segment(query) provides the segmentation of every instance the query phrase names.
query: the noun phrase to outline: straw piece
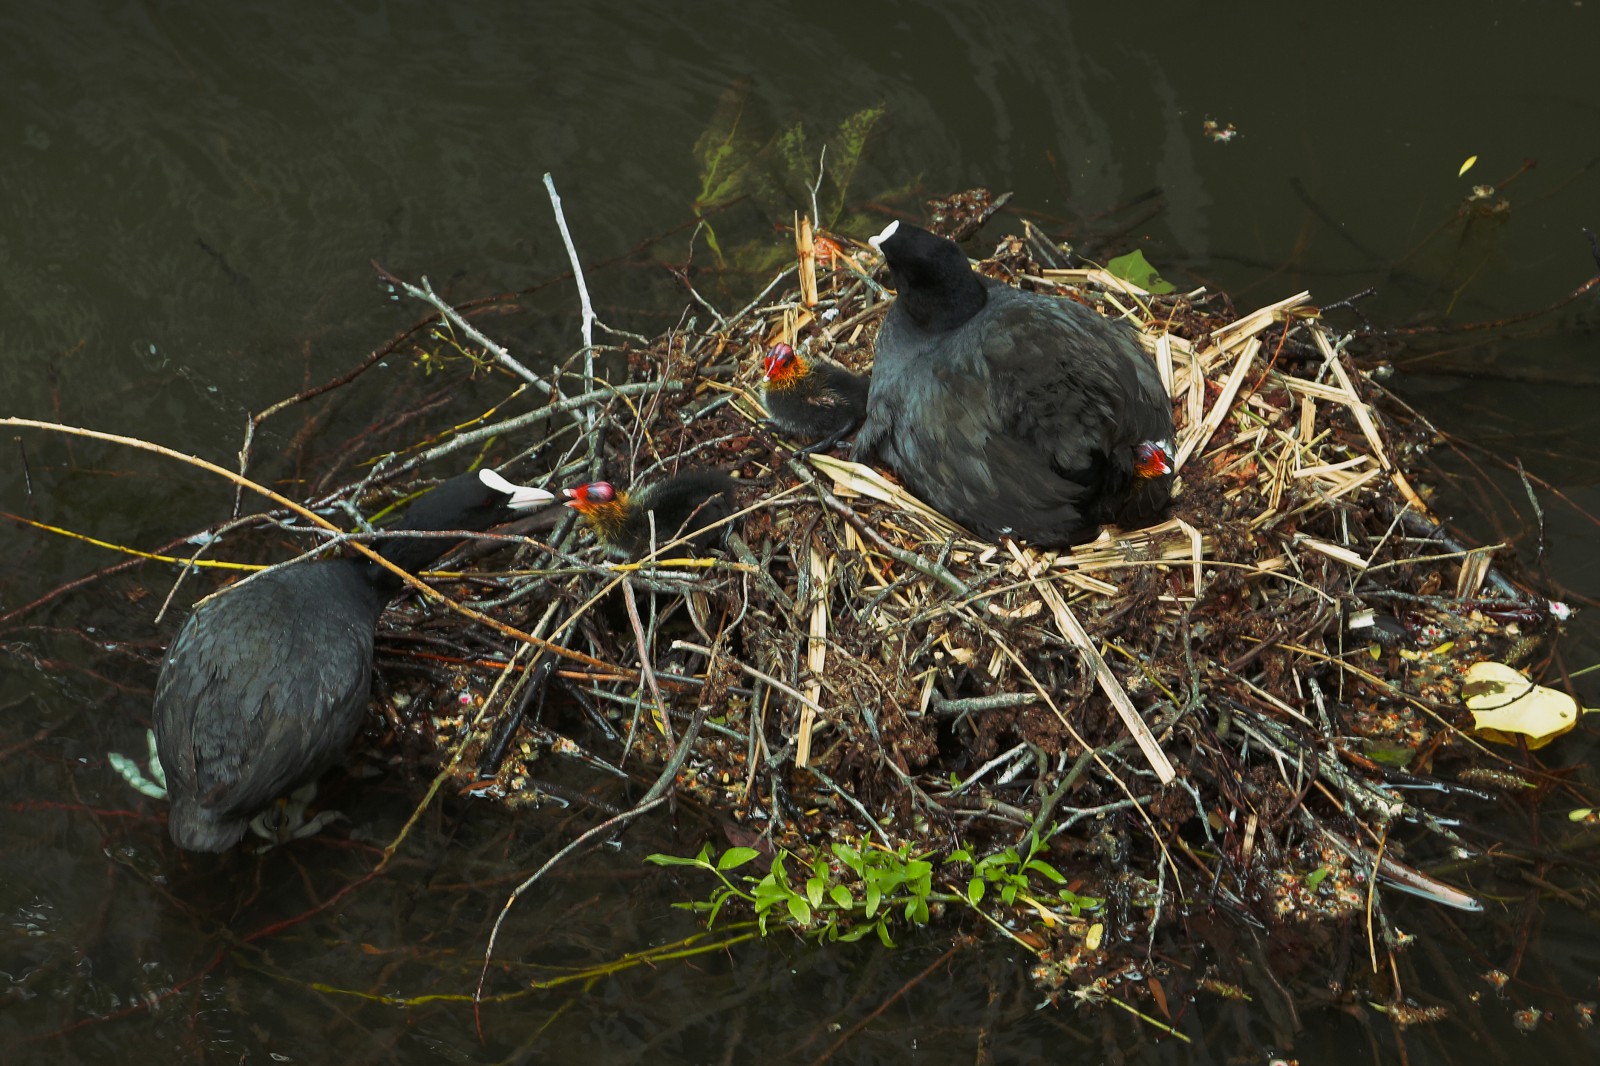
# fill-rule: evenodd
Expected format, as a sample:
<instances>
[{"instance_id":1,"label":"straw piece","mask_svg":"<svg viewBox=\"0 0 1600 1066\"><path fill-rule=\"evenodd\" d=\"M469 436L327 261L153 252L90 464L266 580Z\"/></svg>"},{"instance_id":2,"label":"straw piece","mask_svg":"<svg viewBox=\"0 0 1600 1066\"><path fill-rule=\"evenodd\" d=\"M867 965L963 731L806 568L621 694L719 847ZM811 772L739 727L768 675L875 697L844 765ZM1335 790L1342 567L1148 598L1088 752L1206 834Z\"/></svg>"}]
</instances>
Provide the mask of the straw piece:
<instances>
[{"instance_id":1,"label":"straw piece","mask_svg":"<svg viewBox=\"0 0 1600 1066\"><path fill-rule=\"evenodd\" d=\"M1172 338L1169 333L1163 332L1155 339L1155 359L1162 386L1169 398L1175 396L1174 383L1174 361Z\"/></svg>"},{"instance_id":2,"label":"straw piece","mask_svg":"<svg viewBox=\"0 0 1600 1066\"><path fill-rule=\"evenodd\" d=\"M1135 707L1121 683L1105 661L1087 632L1053 585L1038 579L1035 566L1014 543L1008 540L1005 545L1023 567L1032 583L1051 610L1062 634L1077 647L1094 672L1096 680L1111 702L1163 785L1170 784L1176 777L1175 770Z\"/></svg>"},{"instance_id":3,"label":"straw piece","mask_svg":"<svg viewBox=\"0 0 1600 1066\"><path fill-rule=\"evenodd\" d=\"M1305 535L1296 535L1295 542L1336 560L1358 569L1365 570L1370 564L1368 560L1352 550Z\"/></svg>"},{"instance_id":4,"label":"straw piece","mask_svg":"<svg viewBox=\"0 0 1600 1066\"><path fill-rule=\"evenodd\" d=\"M1211 339L1218 349L1224 350L1247 337L1253 337L1281 317L1283 312L1310 304L1310 291L1302 292L1261 308L1211 333Z\"/></svg>"},{"instance_id":5,"label":"straw piece","mask_svg":"<svg viewBox=\"0 0 1600 1066\"><path fill-rule=\"evenodd\" d=\"M799 267L800 298L803 305L808 308L816 306L818 302L818 285L815 247L811 217L800 215L796 212L795 233Z\"/></svg>"},{"instance_id":6,"label":"straw piece","mask_svg":"<svg viewBox=\"0 0 1600 1066\"><path fill-rule=\"evenodd\" d=\"M1204 419L1192 433L1182 434L1184 438L1178 448L1178 455L1173 464L1174 469L1181 469L1189 457L1199 448L1203 448L1228 415L1238 392L1260 347L1260 342L1252 337L1244 346L1216 401Z\"/></svg>"},{"instance_id":7,"label":"straw piece","mask_svg":"<svg viewBox=\"0 0 1600 1066\"><path fill-rule=\"evenodd\" d=\"M1345 393L1344 403L1351 411L1364 435L1368 441L1377 460L1385 471L1391 470L1393 466L1386 453L1382 439L1368 405L1362 402L1340 354L1331 345L1325 331L1318 329L1312 331L1316 345L1323 354L1332 373L1337 378Z\"/></svg>"},{"instance_id":8,"label":"straw piece","mask_svg":"<svg viewBox=\"0 0 1600 1066\"><path fill-rule=\"evenodd\" d=\"M866 496L914 513L947 535L954 534L965 535L965 531L934 509L889 480L877 471L863 464L842 460L823 454L811 454L808 459L832 479L840 496Z\"/></svg>"},{"instance_id":9,"label":"straw piece","mask_svg":"<svg viewBox=\"0 0 1600 1066\"><path fill-rule=\"evenodd\" d=\"M810 763L811 739L817 714L812 705L819 706L827 654L829 584L832 567L831 560L826 560L814 540L809 555L813 603L809 618L808 633L807 664L810 677L802 690L811 704L803 705L797 734L796 767L804 768Z\"/></svg>"}]
</instances>

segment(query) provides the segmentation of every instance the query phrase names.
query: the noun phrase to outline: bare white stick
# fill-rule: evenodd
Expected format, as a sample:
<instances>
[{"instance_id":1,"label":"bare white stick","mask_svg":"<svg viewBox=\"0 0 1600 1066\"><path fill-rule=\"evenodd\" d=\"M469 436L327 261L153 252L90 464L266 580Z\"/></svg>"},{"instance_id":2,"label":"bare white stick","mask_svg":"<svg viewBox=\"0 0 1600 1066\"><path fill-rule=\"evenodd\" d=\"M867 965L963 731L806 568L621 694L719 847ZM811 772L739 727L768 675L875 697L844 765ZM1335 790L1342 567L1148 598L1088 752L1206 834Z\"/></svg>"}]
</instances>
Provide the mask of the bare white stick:
<instances>
[{"instance_id":1,"label":"bare white stick","mask_svg":"<svg viewBox=\"0 0 1600 1066\"><path fill-rule=\"evenodd\" d=\"M564 242L579 293L582 313L581 329L584 348L584 391L593 391L594 369L593 327L595 320L595 315L583 271L562 208L561 200L551 174L547 172L543 176L558 226ZM587 414L588 424L593 425L596 415L592 407Z\"/></svg>"},{"instance_id":2,"label":"bare white stick","mask_svg":"<svg viewBox=\"0 0 1600 1066\"><path fill-rule=\"evenodd\" d=\"M816 180L810 189L812 209L812 221L814 226L820 228L822 224L818 204L818 195L825 173L826 144L824 144L819 154L819 162Z\"/></svg>"}]
</instances>

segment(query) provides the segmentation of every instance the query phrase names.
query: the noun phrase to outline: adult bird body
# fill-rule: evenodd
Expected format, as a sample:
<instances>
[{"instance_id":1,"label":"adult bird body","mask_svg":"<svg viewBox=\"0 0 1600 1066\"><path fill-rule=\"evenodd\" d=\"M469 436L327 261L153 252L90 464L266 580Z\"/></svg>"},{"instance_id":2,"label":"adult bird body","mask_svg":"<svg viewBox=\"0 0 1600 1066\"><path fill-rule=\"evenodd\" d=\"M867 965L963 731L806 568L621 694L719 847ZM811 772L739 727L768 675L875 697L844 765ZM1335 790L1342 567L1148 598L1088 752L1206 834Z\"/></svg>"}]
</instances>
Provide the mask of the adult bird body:
<instances>
[{"instance_id":1,"label":"adult bird body","mask_svg":"<svg viewBox=\"0 0 1600 1066\"><path fill-rule=\"evenodd\" d=\"M225 851L240 840L254 814L297 785L312 780L343 753L359 729L370 690L376 624L384 608L405 584L398 576L362 556L298 563L267 572L211 597L194 611L170 646L156 685L153 728L170 800L169 834L182 849L216 852ZM479 531L555 499L545 490L515 485L487 469L453 478L417 499L395 528L412 531ZM405 571L416 572L441 556L456 542L449 538L387 537L373 542L376 552Z\"/></svg>"},{"instance_id":2,"label":"adult bird body","mask_svg":"<svg viewBox=\"0 0 1600 1066\"><path fill-rule=\"evenodd\" d=\"M880 456L920 497L982 538L1017 536L1041 547L1063 547L1092 537L1102 524L1138 525L1158 516L1170 500L1171 407L1152 361L1143 353L1129 328L1068 300L1024 292L975 273L957 244L898 221L871 241L886 257L898 292L878 336L867 415L855 445L860 456Z\"/></svg>"}]
</instances>

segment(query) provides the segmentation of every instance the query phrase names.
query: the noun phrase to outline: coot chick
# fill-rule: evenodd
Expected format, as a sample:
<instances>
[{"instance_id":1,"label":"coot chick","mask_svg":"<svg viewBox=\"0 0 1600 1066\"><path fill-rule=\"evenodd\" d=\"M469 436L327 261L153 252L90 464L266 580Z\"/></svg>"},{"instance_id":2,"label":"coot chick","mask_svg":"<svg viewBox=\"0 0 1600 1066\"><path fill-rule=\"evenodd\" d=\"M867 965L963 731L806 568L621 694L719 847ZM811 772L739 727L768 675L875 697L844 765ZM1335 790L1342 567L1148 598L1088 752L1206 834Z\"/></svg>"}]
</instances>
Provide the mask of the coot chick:
<instances>
[{"instance_id":1,"label":"coot chick","mask_svg":"<svg viewBox=\"0 0 1600 1066\"><path fill-rule=\"evenodd\" d=\"M169 833L179 848L221 853L239 841L252 816L277 797L316 776L343 753L359 729L369 696L376 624L386 604L404 587L400 578L363 556L303 562L261 574L200 604L169 647L154 693L154 734L170 797ZM545 490L515 485L493 471L483 470L450 478L408 507L397 530L481 531L555 498ZM449 538L396 538L378 538L372 547L387 560L412 573L429 565L454 545Z\"/></svg>"},{"instance_id":2,"label":"coot chick","mask_svg":"<svg viewBox=\"0 0 1600 1066\"><path fill-rule=\"evenodd\" d=\"M1157 517L1170 501L1170 470L1141 478L1138 466L1156 470L1137 450L1147 443L1166 454L1173 430L1169 401L1152 361L1144 355L1129 328L1068 300L1024 292L974 273L958 245L913 225L895 221L870 242L886 256L898 292L878 335L866 420L855 442L859 458L876 454L899 474L913 492L982 538L1015 535L1041 547L1062 547L1091 538L1105 522L1133 528Z\"/></svg>"},{"instance_id":3,"label":"coot chick","mask_svg":"<svg viewBox=\"0 0 1600 1066\"><path fill-rule=\"evenodd\" d=\"M688 545L701 554L720 543L727 528L705 529L732 514L734 481L725 471L709 469L686 472L652 485L632 495L602 480L562 490L569 499L566 505L577 510L608 552L620 558L635 559L651 553L653 520L655 546L664 546L690 531L705 530L691 538Z\"/></svg>"},{"instance_id":4,"label":"coot chick","mask_svg":"<svg viewBox=\"0 0 1600 1066\"><path fill-rule=\"evenodd\" d=\"M785 434L814 442L796 453L801 456L829 449L859 427L865 416L870 379L865 375L858 375L831 361L803 357L786 343L778 343L771 348L764 359L764 402L777 428Z\"/></svg>"}]
</instances>

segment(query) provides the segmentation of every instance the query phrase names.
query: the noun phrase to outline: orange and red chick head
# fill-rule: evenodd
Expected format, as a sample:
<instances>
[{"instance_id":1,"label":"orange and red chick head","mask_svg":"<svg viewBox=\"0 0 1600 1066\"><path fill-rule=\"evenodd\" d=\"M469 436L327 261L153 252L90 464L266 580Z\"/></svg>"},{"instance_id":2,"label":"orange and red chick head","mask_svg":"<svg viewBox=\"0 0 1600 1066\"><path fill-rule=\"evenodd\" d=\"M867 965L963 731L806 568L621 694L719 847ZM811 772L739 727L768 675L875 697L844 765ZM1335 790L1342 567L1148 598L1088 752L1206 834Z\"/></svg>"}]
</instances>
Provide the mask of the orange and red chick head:
<instances>
[{"instance_id":1,"label":"orange and red chick head","mask_svg":"<svg viewBox=\"0 0 1600 1066\"><path fill-rule=\"evenodd\" d=\"M1171 444L1166 441L1145 441L1134 447L1134 472L1140 479L1150 479L1162 477L1172 473Z\"/></svg>"},{"instance_id":2,"label":"orange and red chick head","mask_svg":"<svg viewBox=\"0 0 1600 1066\"><path fill-rule=\"evenodd\" d=\"M809 370L808 364L789 344L780 342L771 347L764 358L764 379L767 387L781 389L792 386L805 377Z\"/></svg>"},{"instance_id":3,"label":"orange and red chick head","mask_svg":"<svg viewBox=\"0 0 1600 1066\"><path fill-rule=\"evenodd\" d=\"M567 498L566 506L573 508L591 525L602 538L610 539L622 528L629 511L628 494L615 488L610 482L597 481L562 490Z\"/></svg>"}]
</instances>

